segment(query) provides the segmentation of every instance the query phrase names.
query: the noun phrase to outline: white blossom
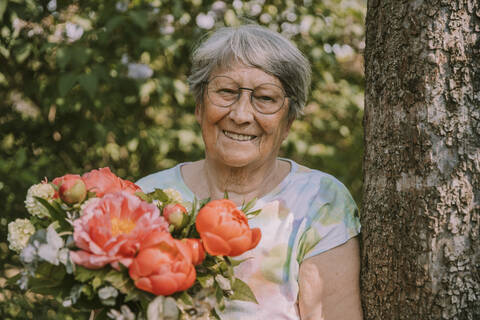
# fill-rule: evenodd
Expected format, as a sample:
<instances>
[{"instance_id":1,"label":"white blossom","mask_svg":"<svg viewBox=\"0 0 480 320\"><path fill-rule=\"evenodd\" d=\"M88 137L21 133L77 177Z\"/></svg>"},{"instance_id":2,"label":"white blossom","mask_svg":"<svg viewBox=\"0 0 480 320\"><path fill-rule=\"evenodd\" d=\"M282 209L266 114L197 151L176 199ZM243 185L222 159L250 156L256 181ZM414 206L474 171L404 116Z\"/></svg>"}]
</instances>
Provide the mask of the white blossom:
<instances>
[{"instance_id":1,"label":"white blossom","mask_svg":"<svg viewBox=\"0 0 480 320\"><path fill-rule=\"evenodd\" d=\"M128 3L129 5L128 1L118 1L115 6L117 10L117 11L122 12L126 12L128 8Z\"/></svg>"},{"instance_id":2,"label":"white blossom","mask_svg":"<svg viewBox=\"0 0 480 320\"><path fill-rule=\"evenodd\" d=\"M114 298L118 296L118 290L112 286L105 286L98 291L98 295L100 299L105 300L112 298Z\"/></svg>"},{"instance_id":3,"label":"white blossom","mask_svg":"<svg viewBox=\"0 0 480 320\"><path fill-rule=\"evenodd\" d=\"M17 252L21 252L27 245L29 239L31 235L35 234L35 229L32 223L27 219L16 219L16 220L8 224L8 234L9 248Z\"/></svg>"},{"instance_id":4,"label":"white blossom","mask_svg":"<svg viewBox=\"0 0 480 320\"><path fill-rule=\"evenodd\" d=\"M60 261L59 257L60 249L63 247L64 243L63 239L60 237L52 226L47 227L47 233L46 237L47 243L43 243L38 245L38 256L42 259L50 263L55 265L59 265Z\"/></svg>"},{"instance_id":5,"label":"white blossom","mask_svg":"<svg viewBox=\"0 0 480 320\"><path fill-rule=\"evenodd\" d=\"M137 79L145 79L149 78L153 75L153 71L148 65L139 63L128 63L128 72L127 76L130 78Z\"/></svg>"},{"instance_id":6,"label":"white blossom","mask_svg":"<svg viewBox=\"0 0 480 320\"><path fill-rule=\"evenodd\" d=\"M211 29L214 25L215 22L213 17L210 15L202 13L200 13L196 18L196 23L200 28L207 29Z\"/></svg>"},{"instance_id":7,"label":"white blossom","mask_svg":"<svg viewBox=\"0 0 480 320\"><path fill-rule=\"evenodd\" d=\"M48 201L52 201L55 193L54 188L50 184L46 183L39 183L41 184L36 184L32 186L28 189L26 198L25 203L26 208L29 213L40 218L49 217L49 213L47 208L46 208L36 199L34 197L42 198Z\"/></svg>"},{"instance_id":8,"label":"white blossom","mask_svg":"<svg viewBox=\"0 0 480 320\"><path fill-rule=\"evenodd\" d=\"M227 291L232 289L231 286L230 280L226 278L219 274L218 273L215 277L216 282L217 282L221 289Z\"/></svg>"},{"instance_id":9,"label":"white blossom","mask_svg":"<svg viewBox=\"0 0 480 320\"><path fill-rule=\"evenodd\" d=\"M171 188L168 188L163 190L165 194L166 194L173 203L181 203L183 199L179 191L175 189Z\"/></svg>"},{"instance_id":10,"label":"white blossom","mask_svg":"<svg viewBox=\"0 0 480 320\"><path fill-rule=\"evenodd\" d=\"M21 255L21 260L25 263L32 263L35 259L37 250L35 247L35 246L29 244L22 250Z\"/></svg>"},{"instance_id":11,"label":"white blossom","mask_svg":"<svg viewBox=\"0 0 480 320\"><path fill-rule=\"evenodd\" d=\"M73 42L81 38L84 32L84 29L79 25L74 23L68 22L67 21L65 29L67 37Z\"/></svg>"},{"instance_id":12,"label":"white blossom","mask_svg":"<svg viewBox=\"0 0 480 320\"><path fill-rule=\"evenodd\" d=\"M147 320L155 320L162 319L164 320L177 319L179 315L179 310L178 310L176 301L171 297L157 296L154 300L149 303L147 310Z\"/></svg>"},{"instance_id":13,"label":"white blossom","mask_svg":"<svg viewBox=\"0 0 480 320\"><path fill-rule=\"evenodd\" d=\"M121 320L135 320L135 314L131 311L127 305L122 305L120 309L120 311L114 309L110 309L107 315L110 319Z\"/></svg>"},{"instance_id":14,"label":"white blossom","mask_svg":"<svg viewBox=\"0 0 480 320\"><path fill-rule=\"evenodd\" d=\"M50 1L49 1L47 5L47 9L51 12L55 11L57 8L57 2L56 0L52 0Z\"/></svg>"}]
</instances>

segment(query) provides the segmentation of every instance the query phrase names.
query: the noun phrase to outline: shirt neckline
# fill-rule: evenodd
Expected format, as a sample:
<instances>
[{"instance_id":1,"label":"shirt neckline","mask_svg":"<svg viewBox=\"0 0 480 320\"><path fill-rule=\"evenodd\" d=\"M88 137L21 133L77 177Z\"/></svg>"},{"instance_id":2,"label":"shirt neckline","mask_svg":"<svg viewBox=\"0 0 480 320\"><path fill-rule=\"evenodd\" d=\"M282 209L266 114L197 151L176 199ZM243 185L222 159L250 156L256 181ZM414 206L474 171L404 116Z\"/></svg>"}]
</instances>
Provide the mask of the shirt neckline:
<instances>
[{"instance_id":1,"label":"shirt neckline","mask_svg":"<svg viewBox=\"0 0 480 320\"><path fill-rule=\"evenodd\" d=\"M294 161L286 158L276 158L290 163L290 169L289 173L285 177L279 184L263 196L257 199L257 202L261 200L266 202L276 195L281 192L290 181L292 176L294 175L298 168L298 164ZM181 171L181 166L192 163L190 162L184 162L176 165L174 168L177 181L180 181L181 186L185 191L187 196L192 200L196 198L196 196L192 190L188 187L184 180Z\"/></svg>"}]
</instances>

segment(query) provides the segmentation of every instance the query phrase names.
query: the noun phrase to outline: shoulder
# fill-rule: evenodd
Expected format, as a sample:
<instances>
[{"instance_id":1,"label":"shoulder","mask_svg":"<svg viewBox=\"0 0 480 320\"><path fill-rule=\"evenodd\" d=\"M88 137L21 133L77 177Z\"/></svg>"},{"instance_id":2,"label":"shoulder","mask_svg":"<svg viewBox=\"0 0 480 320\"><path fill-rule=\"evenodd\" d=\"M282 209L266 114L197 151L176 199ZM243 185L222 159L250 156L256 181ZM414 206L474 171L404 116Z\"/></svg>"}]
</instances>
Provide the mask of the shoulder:
<instances>
[{"instance_id":1,"label":"shoulder","mask_svg":"<svg viewBox=\"0 0 480 320\"><path fill-rule=\"evenodd\" d=\"M292 162L294 168L294 172L291 176L287 188L286 192L305 196L301 198L308 197L316 202L329 203L331 204L340 202L342 203L351 205L356 207L355 203L350 193L343 183L333 176L333 175Z\"/></svg>"},{"instance_id":2,"label":"shoulder","mask_svg":"<svg viewBox=\"0 0 480 320\"><path fill-rule=\"evenodd\" d=\"M153 189L159 189L170 188L174 187L181 182L178 176L178 170L180 165L148 175L138 180L136 183L142 190L142 191L147 193L155 190Z\"/></svg>"}]
</instances>

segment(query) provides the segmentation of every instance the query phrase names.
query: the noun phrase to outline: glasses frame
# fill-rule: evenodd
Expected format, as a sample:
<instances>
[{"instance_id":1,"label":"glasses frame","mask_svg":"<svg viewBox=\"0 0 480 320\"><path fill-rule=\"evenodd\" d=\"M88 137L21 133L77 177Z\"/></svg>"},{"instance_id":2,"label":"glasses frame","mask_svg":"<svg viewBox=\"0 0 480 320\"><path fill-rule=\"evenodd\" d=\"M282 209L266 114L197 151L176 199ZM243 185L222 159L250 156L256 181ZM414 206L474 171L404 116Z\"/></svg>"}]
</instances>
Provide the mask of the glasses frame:
<instances>
[{"instance_id":1,"label":"glasses frame","mask_svg":"<svg viewBox=\"0 0 480 320\"><path fill-rule=\"evenodd\" d=\"M276 113L280 111L283 107L285 103L286 98L291 98L285 94L285 90L281 87L275 84L271 83L263 83L257 86L252 89L252 88L241 87L238 82L231 78L227 76L216 76L209 80L204 82L205 85L204 90L210 102L214 105L218 107L225 108L229 108L240 100L242 94L242 90L250 91L250 103L256 112L267 115L271 115ZM253 100L253 94L257 88L265 84L272 85L280 89L283 94L283 98L282 102L280 106L276 111L272 112L263 112L259 110ZM215 79L220 77L227 78L231 80L238 85L238 91L237 98L231 103L227 105L220 105L215 103L210 97L208 88L210 83Z\"/></svg>"}]
</instances>

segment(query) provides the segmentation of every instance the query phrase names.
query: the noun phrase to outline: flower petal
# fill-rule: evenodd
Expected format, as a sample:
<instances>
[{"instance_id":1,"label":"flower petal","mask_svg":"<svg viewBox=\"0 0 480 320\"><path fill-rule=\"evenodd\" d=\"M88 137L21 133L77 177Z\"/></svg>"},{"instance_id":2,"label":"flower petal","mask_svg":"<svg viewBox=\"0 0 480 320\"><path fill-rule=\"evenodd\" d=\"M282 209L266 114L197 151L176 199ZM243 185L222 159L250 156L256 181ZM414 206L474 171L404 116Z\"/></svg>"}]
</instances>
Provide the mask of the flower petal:
<instances>
[{"instance_id":1,"label":"flower petal","mask_svg":"<svg viewBox=\"0 0 480 320\"><path fill-rule=\"evenodd\" d=\"M204 232L200 234L205 248L208 253L212 255L227 255L231 252L231 248L230 246L225 240L218 236L212 233L208 232Z\"/></svg>"}]
</instances>

